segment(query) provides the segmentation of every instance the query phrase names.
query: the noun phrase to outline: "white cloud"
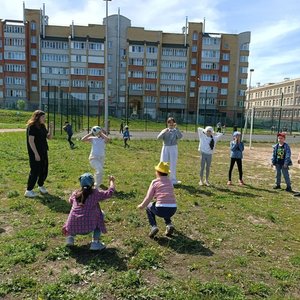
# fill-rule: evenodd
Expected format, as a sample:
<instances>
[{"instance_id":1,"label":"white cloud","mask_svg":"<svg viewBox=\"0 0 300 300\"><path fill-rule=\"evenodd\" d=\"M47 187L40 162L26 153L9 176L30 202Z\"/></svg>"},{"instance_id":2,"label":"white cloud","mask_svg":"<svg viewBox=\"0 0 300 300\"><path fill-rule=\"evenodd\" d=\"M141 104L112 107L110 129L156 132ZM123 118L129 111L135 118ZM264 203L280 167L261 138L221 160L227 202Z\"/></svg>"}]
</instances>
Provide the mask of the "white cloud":
<instances>
[{"instance_id":1,"label":"white cloud","mask_svg":"<svg viewBox=\"0 0 300 300\"><path fill-rule=\"evenodd\" d=\"M300 77L300 62L298 58L300 39L296 37L295 32L300 36L300 23L298 13L300 9L300 2L296 0L287 0L283 3L279 0L254 0L250 1L230 0L164 0L113 0L108 2L109 14L117 14L119 7L121 14L131 20L132 26L143 27L148 30L159 30L170 32L180 33L185 23L186 15L189 22L201 22L205 19L207 32L238 33L245 31L251 31L250 57L249 66L255 69L254 77L261 82L275 81L284 77ZM39 9L46 3L46 14L50 17L50 24L69 26L73 21L78 25L85 25L94 23L101 24L106 13L106 2L102 0L25 0L26 8ZM23 19L23 0L13 0L7 1L1 0L0 19ZM291 39L295 40L295 44L291 43Z\"/></svg>"}]
</instances>

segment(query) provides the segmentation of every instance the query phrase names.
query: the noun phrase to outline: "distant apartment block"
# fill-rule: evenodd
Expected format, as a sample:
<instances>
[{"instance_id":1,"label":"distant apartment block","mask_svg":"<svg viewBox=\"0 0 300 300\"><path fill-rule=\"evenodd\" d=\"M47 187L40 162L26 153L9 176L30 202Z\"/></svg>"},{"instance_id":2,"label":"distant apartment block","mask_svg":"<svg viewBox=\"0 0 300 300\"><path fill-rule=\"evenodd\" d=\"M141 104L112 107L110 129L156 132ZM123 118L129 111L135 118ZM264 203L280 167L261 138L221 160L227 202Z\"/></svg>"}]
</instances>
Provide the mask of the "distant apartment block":
<instances>
[{"instance_id":1,"label":"distant apartment block","mask_svg":"<svg viewBox=\"0 0 300 300\"><path fill-rule=\"evenodd\" d=\"M12 20L0 19L0 106L9 108L14 107L19 99L25 100L28 109L44 108L53 99L81 102L84 108L87 104L101 108L104 104L105 82L108 86L109 115L121 117L127 113L142 118L146 115L154 119L162 119L169 114L192 123L199 117L199 123L203 123L204 117L208 123L220 121L236 123L242 116L247 85L250 32L236 34L210 33L204 31L203 23L189 22L183 33L167 33L160 31L147 30L141 27L132 27L129 19L119 14L110 16L103 20L103 24L90 24L86 27L73 24L69 26L50 25L44 10L30 9L24 8L24 20ZM105 61L105 43L107 39L108 45L107 61ZM108 69L108 79L105 79L105 65ZM105 35L106 23L108 24L108 39Z\"/></svg>"},{"instance_id":2,"label":"distant apartment block","mask_svg":"<svg viewBox=\"0 0 300 300\"><path fill-rule=\"evenodd\" d=\"M254 118L258 120L262 120L270 126L277 126L279 118L281 119L281 127L285 127L288 129L296 125L298 131L300 128L300 124L298 124L300 120L300 78L294 79L285 78L283 81L276 83L271 83L263 85L258 84L258 85L247 90L246 95L247 99L245 105L246 111L253 112Z\"/></svg>"}]
</instances>

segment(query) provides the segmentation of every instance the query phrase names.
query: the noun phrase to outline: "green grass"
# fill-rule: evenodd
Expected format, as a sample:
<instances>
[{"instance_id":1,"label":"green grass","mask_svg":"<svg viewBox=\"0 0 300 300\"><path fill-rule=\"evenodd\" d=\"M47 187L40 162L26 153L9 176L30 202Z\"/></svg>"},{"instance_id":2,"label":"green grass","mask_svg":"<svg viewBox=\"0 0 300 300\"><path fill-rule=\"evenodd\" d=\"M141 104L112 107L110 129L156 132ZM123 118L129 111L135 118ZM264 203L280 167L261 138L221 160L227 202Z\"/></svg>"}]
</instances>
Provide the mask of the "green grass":
<instances>
[{"instance_id":1,"label":"green grass","mask_svg":"<svg viewBox=\"0 0 300 300\"><path fill-rule=\"evenodd\" d=\"M26 128L26 124L28 120L32 115L32 111L26 111L6 110L0 109L0 129L7 129ZM130 131L155 131L159 132L165 126L165 122L159 122L148 120L142 120L132 119L128 118ZM98 117L93 116L88 119L86 115L82 117L80 123L80 128L75 127L75 116L72 121L69 115L69 120L73 125L73 129L77 132L88 127L88 122L90 127L98 124ZM55 121L56 125L55 126L57 134L58 136L60 134L61 128L66 120L66 116L60 116L60 114L56 114ZM119 131L121 121L123 121L125 125L124 117L122 120L111 116L109 116L110 124L110 129L113 130ZM188 131L195 132L197 128L196 124L178 123L182 131ZM255 134L271 134L269 129L254 128L255 130ZM103 115L100 118L100 126L104 126ZM227 127L225 132L232 132L232 127ZM50 114L50 121L54 122L54 118L53 114ZM203 123L198 125L204 127ZM214 126L217 124L206 124ZM63 135L66 134L62 131ZM248 130L249 133L249 127Z\"/></svg>"},{"instance_id":2,"label":"green grass","mask_svg":"<svg viewBox=\"0 0 300 300\"><path fill-rule=\"evenodd\" d=\"M114 140L106 147L105 175L112 174L116 176L117 191L114 198L100 204L105 213L108 232L101 238L107 245L107 249L99 254L88 251L91 236L77 236L75 248L65 248L61 229L68 215L70 207L67 200L71 192L78 187L78 178L81 173L92 170L88 162L90 145L76 141L77 149L70 150L64 136L57 136L49 142L49 174L46 184L50 194L32 199L25 199L23 195L26 185L29 167L24 133L0 133L0 298L7 299L171 299L179 300L216 299L300 299L300 224L299 219L300 201L284 191L272 191L274 175L267 163L270 156L264 158L258 154L266 147L271 155L271 144L254 144L255 157L245 150L244 171L246 186L241 187L236 184L231 187L226 186L229 159L228 143L220 142L214 155L210 178L213 186L199 188L199 162L198 143L194 141L180 141L179 146L178 178L183 183L175 191L179 209L173 219L176 231L173 238L164 237L164 223L158 218L159 232L156 240L148 239L149 227L145 212L136 208L143 198L154 175L154 167L160 156L161 142L154 140L132 140L130 149L124 150L122 141ZM295 167L291 171L295 189L299 181L299 171ZM233 182L237 183L237 169L233 170Z\"/></svg>"}]
</instances>

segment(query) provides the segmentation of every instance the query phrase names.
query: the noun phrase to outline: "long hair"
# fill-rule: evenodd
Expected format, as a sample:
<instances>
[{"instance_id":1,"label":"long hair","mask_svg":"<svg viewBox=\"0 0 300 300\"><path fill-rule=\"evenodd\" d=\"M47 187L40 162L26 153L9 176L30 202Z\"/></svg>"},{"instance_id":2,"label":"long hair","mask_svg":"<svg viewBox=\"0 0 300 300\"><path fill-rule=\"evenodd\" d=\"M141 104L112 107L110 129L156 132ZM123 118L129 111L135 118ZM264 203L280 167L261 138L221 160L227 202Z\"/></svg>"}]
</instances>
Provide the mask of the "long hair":
<instances>
[{"instance_id":1,"label":"long hair","mask_svg":"<svg viewBox=\"0 0 300 300\"><path fill-rule=\"evenodd\" d=\"M87 186L83 187L77 192L75 197L78 204L82 206L85 204L87 198L93 193L94 189L93 190L92 186Z\"/></svg>"},{"instance_id":2,"label":"long hair","mask_svg":"<svg viewBox=\"0 0 300 300\"><path fill-rule=\"evenodd\" d=\"M34 111L31 117L27 122L27 126L29 127L33 125L40 128L41 124L39 120L41 116L45 115L45 112L41 110L38 110Z\"/></svg>"}]
</instances>

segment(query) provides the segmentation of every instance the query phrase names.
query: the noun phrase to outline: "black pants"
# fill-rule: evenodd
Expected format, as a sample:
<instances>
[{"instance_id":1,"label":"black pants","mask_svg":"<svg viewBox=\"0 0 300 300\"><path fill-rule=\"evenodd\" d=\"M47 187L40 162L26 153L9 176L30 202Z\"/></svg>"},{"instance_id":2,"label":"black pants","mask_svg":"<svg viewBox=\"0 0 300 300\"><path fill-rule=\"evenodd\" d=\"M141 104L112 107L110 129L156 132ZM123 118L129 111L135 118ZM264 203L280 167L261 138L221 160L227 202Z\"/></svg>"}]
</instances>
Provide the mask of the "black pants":
<instances>
[{"instance_id":1,"label":"black pants","mask_svg":"<svg viewBox=\"0 0 300 300\"><path fill-rule=\"evenodd\" d=\"M146 210L146 211L150 225L152 226L156 226L157 225L155 215L164 219L166 225L172 224L171 219L171 218L175 213L177 209L177 207L156 207L155 203L152 203L152 205L147 207Z\"/></svg>"},{"instance_id":2,"label":"black pants","mask_svg":"<svg viewBox=\"0 0 300 300\"><path fill-rule=\"evenodd\" d=\"M128 138L124 138L124 148L128 147L129 149L129 144L126 142L128 142Z\"/></svg>"},{"instance_id":3,"label":"black pants","mask_svg":"<svg viewBox=\"0 0 300 300\"><path fill-rule=\"evenodd\" d=\"M36 161L34 157L30 156L29 157L30 167L30 171L27 184L27 190L32 190L37 182L39 186L43 186L48 174L48 157L46 153L45 155L40 157L41 159L40 161Z\"/></svg>"},{"instance_id":4,"label":"black pants","mask_svg":"<svg viewBox=\"0 0 300 300\"><path fill-rule=\"evenodd\" d=\"M70 146L74 146L74 144L71 139L72 137L72 135L68 135L68 139L67 139L70 145Z\"/></svg>"},{"instance_id":5,"label":"black pants","mask_svg":"<svg viewBox=\"0 0 300 300\"><path fill-rule=\"evenodd\" d=\"M239 175L239 180L242 180L243 173L242 170L242 159L238 158L231 158L230 166L229 171L229 181L231 181L232 176L232 172L235 162L237 163Z\"/></svg>"}]
</instances>

